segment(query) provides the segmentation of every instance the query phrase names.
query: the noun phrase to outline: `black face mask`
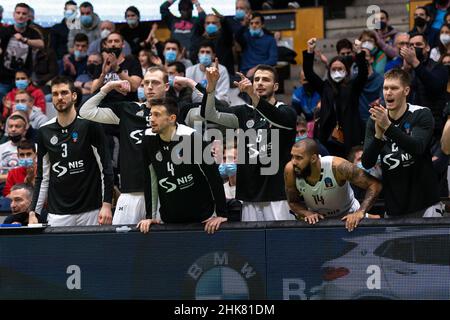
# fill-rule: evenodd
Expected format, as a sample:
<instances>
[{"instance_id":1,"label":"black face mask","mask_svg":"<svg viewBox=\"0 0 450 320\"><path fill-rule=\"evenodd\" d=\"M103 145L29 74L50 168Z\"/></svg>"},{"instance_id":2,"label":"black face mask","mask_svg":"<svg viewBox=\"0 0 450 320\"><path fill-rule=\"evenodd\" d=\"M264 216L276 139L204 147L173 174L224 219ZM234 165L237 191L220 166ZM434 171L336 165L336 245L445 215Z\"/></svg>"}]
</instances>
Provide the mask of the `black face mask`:
<instances>
[{"instance_id":1,"label":"black face mask","mask_svg":"<svg viewBox=\"0 0 450 320\"><path fill-rule=\"evenodd\" d=\"M86 69L87 72L89 76L93 79L94 79L98 78L101 73L102 67L102 65L100 64L95 64L91 63L93 64L87 64Z\"/></svg>"},{"instance_id":2,"label":"black face mask","mask_svg":"<svg viewBox=\"0 0 450 320\"><path fill-rule=\"evenodd\" d=\"M421 28L423 28L427 23L428 22L424 19L420 17L416 17L414 20L415 22L415 26Z\"/></svg>"},{"instance_id":3,"label":"black face mask","mask_svg":"<svg viewBox=\"0 0 450 320\"><path fill-rule=\"evenodd\" d=\"M380 21L380 29L378 30L384 30L386 28L387 24L386 22L382 21Z\"/></svg>"},{"instance_id":4,"label":"black face mask","mask_svg":"<svg viewBox=\"0 0 450 320\"><path fill-rule=\"evenodd\" d=\"M119 57L122 52L122 48L106 48L102 50L107 53L113 53L116 57L117 58Z\"/></svg>"},{"instance_id":5,"label":"black face mask","mask_svg":"<svg viewBox=\"0 0 450 320\"><path fill-rule=\"evenodd\" d=\"M17 143L21 141L22 140L22 136L20 135L16 135L14 136L9 136L10 140L14 143Z\"/></svg>"},{"instance_id":6,"label":"black face mask","mask_svg":"<svg viewBox=\"0 0 450 320\"><path fill-rule=\"evenodd\" d=\"M423 48L415 48L415 51L417 59L421 62L423 61L425 57L423 53Z\"/></svg>"}]
</instances>

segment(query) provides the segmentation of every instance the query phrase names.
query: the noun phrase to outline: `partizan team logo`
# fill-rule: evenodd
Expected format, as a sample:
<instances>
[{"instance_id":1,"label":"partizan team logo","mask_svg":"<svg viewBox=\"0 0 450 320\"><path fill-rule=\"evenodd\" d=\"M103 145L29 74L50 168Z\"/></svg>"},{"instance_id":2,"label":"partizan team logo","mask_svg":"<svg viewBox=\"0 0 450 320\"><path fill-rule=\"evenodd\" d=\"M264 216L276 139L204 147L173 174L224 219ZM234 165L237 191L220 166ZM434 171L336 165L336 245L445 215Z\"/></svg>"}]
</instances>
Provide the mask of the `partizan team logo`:
<instances>
[{"instance_id":1,"label":"partizan team logo","mask_svg":"<svg viewBox=\"0 0 450 320\"><path fill-rule=\"evenodd\" d=\"M265 288L258 272L249 261L232 253L219 251L206 254L198 259L190 266L186 272L183 294L184 299L208 300L213 299L229 300L256 299L265 299Z\"/></svg>"}]
</instances>

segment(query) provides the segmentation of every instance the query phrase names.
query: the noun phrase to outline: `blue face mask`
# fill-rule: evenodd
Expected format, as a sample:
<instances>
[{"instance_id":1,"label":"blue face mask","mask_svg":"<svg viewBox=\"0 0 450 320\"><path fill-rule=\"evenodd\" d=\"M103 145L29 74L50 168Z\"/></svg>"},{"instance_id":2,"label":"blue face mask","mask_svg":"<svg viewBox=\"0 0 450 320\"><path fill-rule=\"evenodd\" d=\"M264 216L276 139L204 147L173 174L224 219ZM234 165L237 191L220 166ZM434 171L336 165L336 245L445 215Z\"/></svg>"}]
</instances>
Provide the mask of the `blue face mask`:
<instances>
[{"instance_id":1,"label":"blue face mask","mask_svg":"<svg viewBox=\"0 0 450 320\"><path fill-rule=\"evenodd\" d=\"M236 175L237 169L237 164L235 163L221 163L219 166L219 172L221 176L221 177L225 178L226 177L231 177Z\"/></svg>"},{"instance_id":2,"label":"blue face mask","mask_svg":"<svg viewBox=\"0 0 450 320\"><path fill-rule=\"evenodd\" d=\"M175 86L174 85L174 80L175 76L171 75L169 75L168 78L168 82L171 87Z\"/></svg>"},{"instance_id":3,"label":"blue face mask","mask_svg":"<svg viewBox=\"0 0 450 320\"><path fill-rule=\"evenodd\" d=\"M15 105L15 109L16 111L20 111L27 112L28 110L28 109L27 105L20 103L19 103Z\"/></svg>"},{"instance_id":4,"label":"blue face mask","mask_svg":"<svg viewBox=\"0 0 450 320\"><path fill-rule=\"evenodd\" d=\"M139 100L144 101L146 100L144 89L143 87L138 87L137 94Z\"/></svg>"},{"instance_id":5,"label":"blue face mask","mask_svg":"<svg viewBox=\"0 0 450 320\"><path fill-rule=\"evenodd\" d=\"M211 65L212 61L212 56L209 54L199 54L199 60L200 64L201 64L207 67Z\"/></svg>"},{"instance_id":6,"label":"blue face mask","mask_svg":"<svg viewBox=\"0 0 450 320\"><path fill-rule=\"evenodd\" d=\"M71 20L75 19L76 15L76 11L70 10L65 10L64 15L65 19Z\"/></svg>"},{"instance_id":7,"label":"blue face mask","mask_svg":"<svg viewBox=\"0 0 450 320\"><path fill-rule=\"evenodd\" d=\"M306 132L305 134L297 136L296 135L295 142L298 142L307 138L308 138L308 136Z\"/></svg>"},{"instance_id":8,"label":"blue face mask","mask_svg":"<svg viewBox=\"0 0 450 320\"><path fill-rule=\"evenodd\" d=\"M28 86L28 81L26 80L17 80L16 79L15 84L17 88L17 89L21 90L25 90Z\"/></svg>"},{"instance_id":9,"label":"blue face mask","mask_svg":"<svg viewBox=\"0 0 450 320\"><path fill-rule=\"evenodd\" d=\"M16 22L15 23L15 27L21 29L26 27L27 26L27 22L26 21L24 22L20 22L22 23Z\"/></svg>"},{"instance_id":10,"label":"blue face mask","mask_svg":"<svg viewBox=\"0 0 450 320\"><path fill-rule=\"evenodd\" d=\"M19 166L24 167L29 167L33 166L34 163L32 158L21 158L17 161L19 162Z\"/></svg>"},{"instance_id":11,"label":"blue face mask","mask_svg":"<svg viewBox=\"0 0 450 320\"><path fill-rule=\"evenodd\" d=\"M214 34L218 32L218 28L217 25L210 23L212 24L208 24L205 29L208 35L210 35Z\"/></svg>"},{"instance_id":12,"label":"blue face mask","mask_svg":"<svg viewBox=\"0 0 450 320\"><path fill-rule=\"evenodd\" d=\"M175 62L177 57L177 53L173 50L168 50L163 54L165 55L165 59L167 63Z\"/></svg>"},{"instance_id":13,"label":"blue face mask","mask_svg":"<svg viewBox=\"0 0 450 320\"><path fill-rule=\"evenodd\" d=\"M257 29L250 28L249 31L251 36L254 37L261 37L263 33L261 28L257 28Z\"/></svg>"},{"instance_id":14,"label":"blue face mask","mask_svg":"<svg viewBox=\"0 0 450 320\"><path fill-rule=\"evenodd\" d=\"M93 19L91 15L82 15L80 18L80 23L84 26L88 27L92 25L93 21Z\"/></svg>"},{"instance_id":15,"label":"blue face mask","mask_svg":"<svg viewBox=\"0 0 450 320\"><path fill-rule=\"evenodd\" d=\"M75 59L82 59L86 57L87 56L87 52L83 51L76 50L75 49L74 54Z\"/></svg>"},{"instance_id":16,"label":"blue face mask","mask_svg":"<svg viewBox=\"0 0 450 320\"><path fill-rule=\"evenodd\" d=\"M246 14L246 12L245 11L241 9L237 9L236 11L235 18L238 20L243 20Z\"/></svg>"}]
</instances>

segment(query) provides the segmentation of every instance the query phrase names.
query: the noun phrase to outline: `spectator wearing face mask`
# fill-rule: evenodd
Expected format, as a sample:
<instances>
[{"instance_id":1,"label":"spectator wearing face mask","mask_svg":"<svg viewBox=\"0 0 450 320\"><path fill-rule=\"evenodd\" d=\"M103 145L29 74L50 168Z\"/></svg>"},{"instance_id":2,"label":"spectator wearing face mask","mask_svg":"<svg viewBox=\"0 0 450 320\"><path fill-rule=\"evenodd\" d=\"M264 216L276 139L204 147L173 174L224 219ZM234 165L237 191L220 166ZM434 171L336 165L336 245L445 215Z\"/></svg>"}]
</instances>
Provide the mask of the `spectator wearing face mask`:
<instances>
[{"instance_id":1,"label":"spectator wearing face mask","mask_svg":"<svg viewBox=\"0 0 450 320\"><path fill-rule=\"evenodd\" d=\"M435 60L433 61L439 62L441 56L445 54L450 51L450 25L446 24L444 24L441 28L439 32L439 39L437 47L435 47L431 50L430 55L430 59Z\"/></svg>"},{"instance_id":2,"label":"spectator wearing face mask","mask_svg":"<svg viewBox=\"0 0 450 320\"><path fill-rule=\"evenodd\" d=\"M86 72L78 76L77 77L74 83L75 87L79 89L83 96L90 95L93 83L93 80L99 77L101 73L102 69L103 60L102 59L102 55L98 53L95 53L88 56L87 61L86 68Z\"/></svg>"},{"instance_id":3,"label":"spectator wearing face mask","mask_svg":"<svg viewBox=\"0 0 450 320\"><path fill-rule=\"evenodd\" d=\"M54 25L50 30L51 44L56 54L58 60L62 59L64 55L68 53L68 47L67 47L69 31L73 28L79 28L79 20L75 18L77 18L77 3L70 0L65 3L64 8L64 17L60 23ZM78 26L75 24L78 23Z\"/></svg>"},{"instance_id":4,"label":"spectator wearing face mask","mask_svg":"<svg viewBox=\"0 0 450 320\"><path fill-rule=\"evenodd\" d=\"M10 192L12 187L17 184L25 183L29 185L34 186L35 179L36 175L36 167L37 163L36 154L36 147L33 142L28 140L24 140L19 143L17 147L18 157L18 167L10 170L8 173L5 185L3 189L3 196L8 196ZM31 198L30 201L31 204Z\"/></svg>"},{"instance_id":5,"label":"spectator wearing face mask","mask_svg":"<svg viewBox=\"0 0 450 320\"><path fill-rule=\"evenodd\" d=\"M160 6L160 11L162 19L171 31L171 38L178 40L181 45L186 49L188 54L190 50L192 37L195 33L194 29L203 25L206 17L206 15L198 0L180 0L178 6L180 14L180 19L171 13L169 7L177 0L168 0ZM193 18L192 13L194 4L198 13L198 18Z\"/></svg>"},{"instance_id":6,"label":"spectator wearing face mask","mask_svg":"<svg viewBox=\"0 0 450 320\"><path fill-rule=\"evenodd\" d=\"M80 4L79 12L80 10L79 28L74 28L69 31L67 46L68 46L69 52L72 50L74 43L74 39L77 33L83 33L88 36L88 42L91 43L100 38L100 19L94 11L93 5L89 2L84 2Z\"/></svg>"},{"instance_id":7,"label":"spectator wearing face mask","mask_svg":"<svg viewBox=\"0 0 450 320\"><path fill-rule=\"evenodd\" d=\"M444 124L442 114L446 101L446 90L448 79L448 72L445 67L429 58L430 48L423 34L421 34L411 35L409 42L409 47L402 48L400 53L403 58L403 69L410 74L412 79L410 92L407 98L408 102L415 105L420 105L430 109L434 118L434 130L433 135L435 139L440 139Z\"/></svg>"},{"instance_id":8,"label":"spectator wearing face mask","mask_svg":"<svg viewBox=\"0 0 450 320\"><path fill-rule=\"evenodd\" d=\"M234 147L230 147L225 149L223 162L219 164L219 172L221 177L225 180L224 187L225 195L226 199L236 199L236 183L237 163L236 165L237 157L237 149Z\"/></svg>"},{"instance_id":9,"label":"spectator wearing face mask","mask_svg":"<svg viewBox=\"0 0 450 320\"><path fill-rule=\"evenodd\" d=\"M400 56L400 52L403 47L407 47L409 46L409 42L410 36L408 33L402 33L398 32L396 36L394 42L394 46L396 50L396 57L386 63L385 69L385 73L386 72L394 68L401 68L403 64L403 59L401 55Z\"/></svg>"},{"instance_id":10,"label":"spectator wearing face mask","mask_svg":"<svg viewBox=\"0 0 450 320\"><path fill-rule=\"evenodd\" d=\"M198 50L200 44L206 41L211 42L214 47L215 53L222 65L226 67L226 68L230 76L235 74L234 67L233 46L234 42L232 30L230 26L229 21L220 15L220 16L213 14L207 14L203 28L198 28L200 34L195 38L196 40L192 42L191 52L191 61L198 62Z\"/></svg>"},{"instance_id":11,"label":"spectator wearing face mask","mask_svg":"<svg viewBox=\"0 0 450 320\"><path fill-rule=\"evenodd\" d=\"M16 94L15 99L15 103L13 109L13 113L16 111L23 112L27 116L27 120L32 128L37 130L44 124L48 121L48 117L44 114L42 112L38 107L34 106L34 98L27 91L23 90L19 90Z\"/></svg>"},{"instance_id":12,"label":"spectator wearing face mask","mask_svg":"<svg viewBox=\"0 0 450 320\"><path fill-rule=\"evenodd\" d=\"M303 116L297 116L297 120L296 127L297 134L295 140L296 143L305 139L308 138L315 139L314 140L317 144L320 156L328 156L329 154L328 150L316 139L311 135L308 129L308 124Z\"/></svg>"},{"instance_id":13,"label":"spectator wearing face mask","mask_svg":"<svg viewBox=\"0 0 450 320\"><path fill-rule=\"evenodd\" d=\"M448 73L449 77L449 80L447 84L447 96L446 101L450 101L450 53L446 53L446 54L442 56L440 62L443 66L447 68Z\"/></svg>"},{"instance_id":14,"label":"spectator wearing face mask","mask_svg":"<svg viewBox=\"0 0 450 320\"><path fill-rule=\"evenodd\" d=\"M365 55L361 50L361 43L356 40L355 43L356 61L358 68L358 76L352 80L349 74L350 70L343 57L338 56L331 59L328 69L328 75L325 81L320 78L313 70L314 52L316 44L316 39L312 37L307 43L308 49L303 52L304 70L306 79L321 96L321 105L318 126L318 140L329 150L330 154L345 157L353 146L361 144L363 140L363 132L362 123L359 114L359 97L367 80L368 74L368 70L366 64Z\"/></svg>"},{"instance_id":15,"label":"spectator wearing face mask","mask_svg":"<svg viewBox=\"0 0 450 320\"><path fill-rule=\"evenodd\" d=\"M236 4L235 7L236 11L234 16L228 17L226 18L228 21L232 30L233 34L235 34L239 31L242 26L246 26L250 20L252 9L251 11L251 6L248 0L236 0Z\"/></svg>"},{"instance_id":16,"label":"spectator wearing face mask","mask_svg":"<svg viewBox=\"0 0 450 320\"><path fill-rule=\"evenodd\" d=\"M410 33L411 34L415 34L420 33L425 35L430 46L433 47L437 45L438 40L439 36L439 32L435 29L431 27L431 21L432 17L431 17L427 7L416 7L414 14L414 26ZM444 24L450 23L450 22Z\"/></svg>"},{"instance_id":17,"label":"spectator wearing face mask","mask_svg":"<svg viewBox=\"0 0 450 320\"><path fill-rule=\"evenodd\" d=\"M266 30L264 28L264 17L259 13L253 13L248 27L242 27L236 35L236 39L242 49L242 53L240 71L248 77L252 77L258 65L263 64L273 66L277 65L278 57L278 50L275 38Z\"/></svg>"},{"instance_id":18,"label":"spectator wearing face mask","mask_svg":"<svg viewBox=\"0 0 450 320\"><path fill-rule=\"evenodd\" d=\"M131 45L131 51L133 55L138 55L141 48L141 44L146 40L150 30L146 27L140 22L140 12L135 6L131 6L126 9L125 14L125 18L127 23L120 29L120 32L124 38L125 41Z\"/></svg>"},{"instance_id":19,"label":"spectator wearing face mask","mask_svg":"<svg viewBox=\"0 0 450 320\"><path fill-rule=\"evenodd\" d=\"M370 30L364 30L359 37L359 41L362 43L361 47L369 50L371 54L374 58L373 67L374 71L382 75L384 74L385 67L388 59L384 51L379 48L377 41L377 37L375 32Z\"/></svg>"},{"instance_id":20,"label":"spectator wearing face mask","mask_svg":"<svg viewBox=\"0 0 450 320\"><path fill-rule=\"evenodd\" d=\"M89 40L87 36L83 33L79 33L74 37L74 42L73 53L63 58L63 69L62 74L74 80L82 74L86 73L87 57L87 52L89 44Z\"/></svg>"},{"instance_id":21,"label":"spectator wearing face mask","mask_svg":"<svg viewBox=\"0 0 450 320\"><path fill-rule=\"evenodd\" d=\"M196 82L201 84L205 88L207 87L206 68L211 66L212 62L215 60L216 56L214 49L214 45L210 42L203 42L200 46L198 53L198 57L199 63L186 69L186 77L192 79ZM223 65L220 64L218 65L220 76L216 86L215 97L219 100L228 103L229 101L228 91L230 90L230 81L229 76L227 70ZM197 103L202 102L203 94L199 94L198 90L195 90L192 95L192 102Z\"/></svg>"},{"instance_id":22,"label":"spectator wearing face mask","mask_svg":"<svg viewBox=\"0 0 450 320\"><path fill-rule=\"evenodd\" d=\"M175 77L185 77L186 73L186 69L183 63L179 62L180 61L176 61L169 64L166 68L168 76L168 80L170 87L166 95L176 99L178 105L180 109L180 111L183 110L183 107L192 104L192 94L193 90L188 86L184 86L180 84L180 81L175 81ZM180 120L184 120L184 117L180 117Z\"/></svg>"},{"instance_id":23,"label":"spectator wearing face mask","mask_svg":"<svg viewBox=\"0 0 450 320\"><path fill-rule=\"evenodd\" d=\"M26 71L17 71L15 75L15 88L10 91L6 96L3 104L4 106L2 115L6 119L12 112L12 106L14 105L16 93L21 90L25 90L27 92L33 97L35 106L39 108L44 114L46 110L45 98L44 94L42 90L38 88L32 83L30 78Z\"/></svg>"},{"instance_id":24,"label":"spectator wearing face mask","mask_svg":"<svg viewBox=\"0 0 450 320\"><path fill-rule=\"evenodd\" d=\"M100 32L101 37L93 42L89 44L89 48L88 49L87 54L90 55L94 53L100 53L101 51L101 42L111 33L116 31L116 28L114 23L108 20L105 20L101 22L100 26L101 34ZM131 49L129 43L125 40L124 42L124 46L123 51L126 56L131 54Z\"/></svg>"},{"instance_id":25,"label":"spectator wearing face mask","mask_svg":"<svg viewBox=\"0 0 450 320\"><path fill-rule=\"evenodd\" d=\"M168 64L173 62L178 61L182 62L185 66L187 68L191 66L192 66L192 62L188 59L185 59L183 53L184 51L179 41L175 39L172 38L165 41L163 52L164 60L164 65L166 68Z\"/></svg>"}]
</instances>

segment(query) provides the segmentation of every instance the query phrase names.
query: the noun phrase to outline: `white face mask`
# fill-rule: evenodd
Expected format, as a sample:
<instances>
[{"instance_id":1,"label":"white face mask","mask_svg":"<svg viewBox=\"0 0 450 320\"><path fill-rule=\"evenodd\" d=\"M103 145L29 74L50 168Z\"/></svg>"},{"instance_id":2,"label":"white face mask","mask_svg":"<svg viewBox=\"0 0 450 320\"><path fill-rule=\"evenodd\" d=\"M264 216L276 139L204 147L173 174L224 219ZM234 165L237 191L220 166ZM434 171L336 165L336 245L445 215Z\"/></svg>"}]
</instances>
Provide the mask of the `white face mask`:
<instances>
[{"instance_id":1,"label":"white face mask","mask_svg":"<svg viewBox=\"0 0 450 320\"><path fill-rule=\"evenodd\" d=\"M446 45L450 43L450 35L448 34L441 34L440 36L440 40L442 44L446 46Z\"/></svg>"},{"instance_id":2,"label":"white face mask","mask_svg":"<svg viewBox=\"0 0 450 320\"><path fill-rule=\"evenodd\" d=\"M344 71L333 71L335 72L331 72L330 75L333 81L338 82L338 83L342 81L346 76L346 72Z\"/></svg>"},{"instance_id":3,"label":"white face mask","mask_svg":"<svg viewBox=\"0 0 450 320\"><path fill-rule=\"evenodd\" d=\"M101 31L101 39L105 39L111 32L110 30L106 29L105 29Z\"/></svg>"},{"instance_id":4,"label":"white face mask","mask_svg":"<svg viewBox=\"0 0 450 320\"><path fill-rule=\"evenodd\" d=\"M361 46L361 47L370 50L368 51L372 51L375 47L375 46L372 42L368 41L364 41Z\"/></svg>"}]
</instances>

